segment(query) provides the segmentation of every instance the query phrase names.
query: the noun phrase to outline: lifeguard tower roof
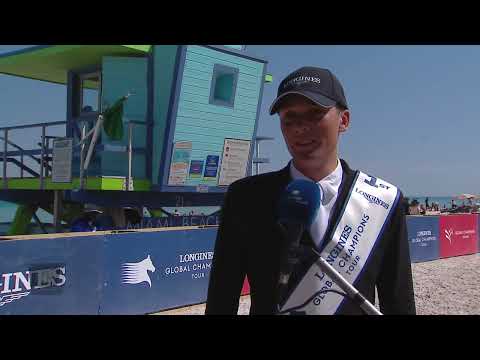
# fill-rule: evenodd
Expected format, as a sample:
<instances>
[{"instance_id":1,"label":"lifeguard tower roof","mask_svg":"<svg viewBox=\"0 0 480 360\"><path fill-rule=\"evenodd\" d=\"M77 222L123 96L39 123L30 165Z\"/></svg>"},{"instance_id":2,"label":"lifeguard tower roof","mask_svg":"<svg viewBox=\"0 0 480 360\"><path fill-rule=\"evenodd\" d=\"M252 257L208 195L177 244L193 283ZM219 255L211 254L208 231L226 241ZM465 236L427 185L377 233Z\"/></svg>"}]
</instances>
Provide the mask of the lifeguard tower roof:
<instances>
[{"instance_id":1,"label":"lifeguard tower roof","mask_svg":"<svg viewBox=\"0 0 480 360\"><path fill-rule=\"evenodd\" d=\"M80 69L95 63L101 63L104 56L144 56L150 49L152 45L45 45L41 45L7 53L0 55L0 74L4 74L66 85L68 80L67 77L67 72L73 69ZM44 59L48 58L48 61L42 61L42 57ZM88 87L95 87L84 84Z\"/></svg>"}]
</instances>

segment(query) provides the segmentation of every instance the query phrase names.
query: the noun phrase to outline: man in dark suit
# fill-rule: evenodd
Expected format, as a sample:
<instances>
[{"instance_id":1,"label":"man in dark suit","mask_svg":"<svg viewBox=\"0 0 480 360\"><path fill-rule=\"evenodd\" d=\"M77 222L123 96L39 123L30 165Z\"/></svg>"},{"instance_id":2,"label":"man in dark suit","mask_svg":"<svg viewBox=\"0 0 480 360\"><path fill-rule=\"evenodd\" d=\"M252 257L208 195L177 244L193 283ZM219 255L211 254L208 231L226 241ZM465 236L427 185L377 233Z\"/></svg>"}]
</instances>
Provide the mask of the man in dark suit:
<instances>
[{"instance_id":1,"label":"man in dark suit","mask_svg":"<svg viewBox=\"0 0 480 360\"><path fill-rule=\"evenodd\" d=\"M276 314L279 310L278 280L282 258L282 234L277 223L277 202L288 184L295 179L306 179L316 182L321 189L323 195L316 221L302 236L302 246L325 251L339 260L335 263L339 270L353 271L352 283L371 303L375 303L375 287L377 287L381 311L385 314L416 314L411 269L402 192L392 185L351 169L346 162L337 156L339 135L349 129L350 114L342 85L329 70L311 67L304 67L287 76L280 84L277 98L271 106L271 114L279 114L282 132L292 160L283 170L240 179L229 186L222 209L221 222L216 241L207 299L206 314L236 314L243 282L247 275L250 284L251 296L250 314ZM342 221L351 221L353 225L362 210L383 212L383 220L371 220L376 240L369 242L360 238L367 221L359 225L356 235L342 234L351 242L349 247L338 243L337 228ZM327 314L362 314L362 309L334 293L325 293L314 298L315 306L296 313ZM316 284L310 289L306 278L313 267L315 256L308 252L292 274L290 296L308 299ZM354 200L357 211L344 211Z\"/></svg>"}]
</instances>

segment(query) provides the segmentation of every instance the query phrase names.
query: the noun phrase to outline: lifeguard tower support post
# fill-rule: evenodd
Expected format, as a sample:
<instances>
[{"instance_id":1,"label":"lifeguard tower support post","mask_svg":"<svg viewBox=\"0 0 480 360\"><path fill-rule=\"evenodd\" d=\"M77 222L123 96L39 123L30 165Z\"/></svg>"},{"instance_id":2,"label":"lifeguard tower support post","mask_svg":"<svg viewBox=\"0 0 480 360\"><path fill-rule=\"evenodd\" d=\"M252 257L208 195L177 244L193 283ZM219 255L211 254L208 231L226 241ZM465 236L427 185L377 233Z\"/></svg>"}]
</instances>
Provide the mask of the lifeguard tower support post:
<instances>
[{"instance_id":1,"label":"lifeguard tower support post","mask_svg":"<svg viewBox=\"0 0 480 360\"><path fill-rule=\"evenodd\" d=\"M29 125L0 127L0 161L2 165L0 189L0 199L17 203L30 208L41 207L67 222L87 203L118 210L125 206L146 207L153 210L166 206L219 206L229 183L250 174L254 143L264 83L271 81L271 76L266 74L266 61L248 54L244 46L180 45L63 45L59 46L38 46L0 55L0 73L67 85L67 112L65 121L40 123ZM92 134L101 114L127 95L123 108L123 133L119 139L113 139L101 128L97 140ZM12 134L25 128L38 129L38 137L33 139L31 148L27 150L10 140ZM59 137L49 134L49 128L64 124L66 132ZM20 177L13 177L8 175L10 166L20 168ZM94 151L87 168L86 160L89 147ZM30 158L32 164L39 165L36 169L26 163L25 158ZM88 92L93 90L96 96L88 101ZM55 156L64 160L55 162Z\"/></svg>"}]
</instances>

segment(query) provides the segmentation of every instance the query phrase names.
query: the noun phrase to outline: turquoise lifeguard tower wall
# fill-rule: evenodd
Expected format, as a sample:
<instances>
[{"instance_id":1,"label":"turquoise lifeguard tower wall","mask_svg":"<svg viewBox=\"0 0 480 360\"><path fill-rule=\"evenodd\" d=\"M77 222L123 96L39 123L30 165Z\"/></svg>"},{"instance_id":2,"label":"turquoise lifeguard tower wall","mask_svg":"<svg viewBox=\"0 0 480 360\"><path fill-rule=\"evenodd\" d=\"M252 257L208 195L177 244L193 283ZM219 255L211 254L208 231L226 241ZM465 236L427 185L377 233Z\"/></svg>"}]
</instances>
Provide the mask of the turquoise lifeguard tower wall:
<instances>
[{"instance_id":1,"label":"turquoise lifeguard tower wall","mask_svg":"<svg viewBox=\"0 0 480 360\"><path fill-rule=\"evenodd\" d=\"M124 104L124 134L121 140L110 140L103 132L88 176L126 177L128 169L126 147L128 143L128 122L134 121L132 144L134 149L132 159L132 177L136 180L147 180L150 189L165 192L223 192L229 183L235 180L236 175L219 181L223 170L224 151L227 147L226 142L233 141L244 147L248 146L248 162L240 161L242 176L250 174L253 145L266 72L266 61L250 56L243 50L243 46L153 45L145 56L103 56L101 67L101 105L104 109L126 94L133 93ZM172 176L171 172L180 169L180 175ZM73 82L69 87L73 91ZM245 148L241 151L245 156Z\"/></svg>"},{"instance_id":2,"label":"turquoise lifeguard tower wall","mask_svg":"<svg viewBox=\"0 0 480 360\"><path fill-rule=\"evenodd\" d=\"M113 104L118 99L130 93L134 93L124 104L123 120L124 124L124 132L122 140L117 141L108 139L107 135L102 131L101 143L105 146L100 154L100 163L99 174L106 176L126 176L128 165L125 152L115 151L128 145L128 121L132 120L140 122L146 125L136 125L132 133L132 144L137 148L146 149L147 127L148 118L147 114L148 102L147 84L148 68L148 58L105 56L102 62L102 93L101 97L102 109ZM139 179L147 179L146 166L147 157L145 153L141 154L134 151L132 165L132 177Z\"/></svg>"}]
</instances>

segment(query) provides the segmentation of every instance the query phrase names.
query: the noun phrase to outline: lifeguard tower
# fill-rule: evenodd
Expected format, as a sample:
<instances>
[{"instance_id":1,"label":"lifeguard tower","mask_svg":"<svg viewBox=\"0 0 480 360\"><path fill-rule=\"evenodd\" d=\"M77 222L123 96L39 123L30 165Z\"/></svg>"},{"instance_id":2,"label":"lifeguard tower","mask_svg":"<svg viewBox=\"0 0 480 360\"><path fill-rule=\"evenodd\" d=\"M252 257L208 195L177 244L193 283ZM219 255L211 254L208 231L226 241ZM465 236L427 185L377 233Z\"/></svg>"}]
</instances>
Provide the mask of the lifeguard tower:
<instances>
[{"instance_id":1,"label":"lifeguard tower","mask_svg":"<svg viewBox=\"0 0 480 360\"><path fill-rule=\"evenodd\" d=\"M167 206L219 206L230 183L250 174L256 130L264 83L272 80L266 73L266 61L250 55L243 45L63 45L59 46L38 46L0 55L0 73L66 85L67 105L66 121L45 122L29 125L0 127L0 162L1 166L0 199L21 204L15 223L29 222L38 206L54 214L56 225L62 220L68 223L87 204L94 204L114 214L124 206L145 207L152 211ZM25 130L38 131L28 150L12 141L12 134ZM58 135L51 132L53 126L64 126L64 133ZM19 176L9 176L12 168L18 169ZM11 234L21 233L21 229L16 229ZM121 214L116 221L122 223Z\"/></svg>"}]
</instances>

